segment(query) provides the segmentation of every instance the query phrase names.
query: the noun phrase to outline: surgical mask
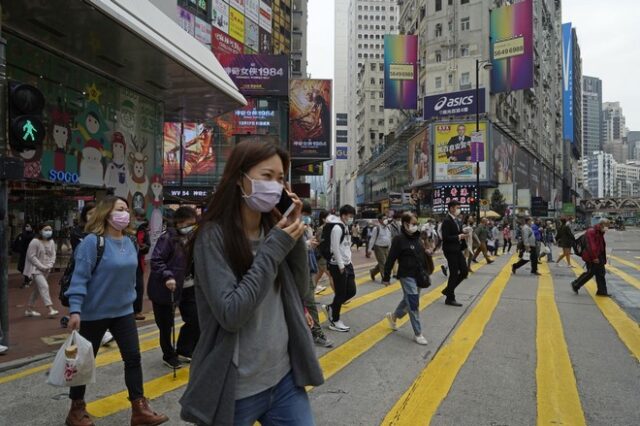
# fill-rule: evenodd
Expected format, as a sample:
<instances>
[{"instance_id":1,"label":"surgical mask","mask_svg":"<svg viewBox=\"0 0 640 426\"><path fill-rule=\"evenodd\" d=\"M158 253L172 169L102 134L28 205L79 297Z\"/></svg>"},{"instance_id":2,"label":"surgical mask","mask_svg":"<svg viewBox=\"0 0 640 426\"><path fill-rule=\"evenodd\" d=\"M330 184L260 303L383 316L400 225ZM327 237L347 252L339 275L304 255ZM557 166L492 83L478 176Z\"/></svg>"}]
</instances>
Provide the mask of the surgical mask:
<instances>
[{"instance_id":1,"label":"surgical mask","mask_svg":"<svg viewBox=\"0 0 640 426\"><path fill-rule=\"evenodd\" d=\"M31 232L32 230L33 229L29 226L27 227L25 227L25 231L27 232Z\"/></svg>"},{"instance_id":2,"label":"surgical mask","mask_svg":"<svg viewBox=\"0 0 640 426\"><path fill-rule=\"evenodd\" d=\"M252 190L251 195L246 195L242 189L244 199L247 205L250 209L264 213L271 212L279 202L283 191L283 185L277 181L269 180L259 180L250 178L246 173L245 176L252 182Z\"/></svg>"},{"instance_id":3,"label":"surgical mask","mask_svg":"<svg viewBox=\"0 0 640 426\"><path fill-rule=\"evenodd\" d=\"M408 228L407 227L409 233L412 234L416 233L418 230L418 225L409 225Z\"/></svg>"},{"instance_id":4,"label":"surgical mask","mask_svg":"<svg viewBox=\"0 0 640 426\"><path fill-rule=\"evenodd\" d=\"M353 224L354 220L353 218L348 218L346 222L346 225L351 226Z\"/></svg>"},{"instance_id":5,"label":"surgical mask","mask_svg":"<svg viewBox=\"0 0 640 426\"><path fill-rule=\"evenodd\" d=\"M49 230L43 230L41 233L41 234L43 238L48 240L48 239L52 238L53 232Z\"/></svg>"},{"instance_id":6,"label":"surgical mask","mask_svg":"<svg viewBox=\"0 0 640 426\"><path fill-rule=\"evenodd\" d=\"M189 226L181 228L178 229L178 232L183 235L187 235L191 233L195 228L195 225L190 225L192 226Z\"/></svg>"},{"instance_id":7,"label":"surgical mask","mask_svg":"<svg viewBox=\"0 0 640 426\"><path fill-rule=\"evenodd\" d=\"M454 209L453 214L455 216L459 216L460 214L460 209Z\"/></svg>"},{"instance_id":8,"label":"surgical mask","mask_svg":"<svg viewBox=\"0 0 640 426\"><path fill-rule=\"evenodd\" d=\"M303 216L302 218L302 222L306 225L311 225L312 221L312 218L309 216Z\"/></svg>"},{"instance_id":9,"label":"surgical mask","mask_svg":"<svg viewBox=\"0 0 640 426\"><path fill-rule=\"evenodd\" d=\"M130 221L130 216L129 212L123 211L116 211L111 213L110 217L108 220L109 224L116 230L121 231L125 229L129 225Z\"/></svg>"}]
</instances>

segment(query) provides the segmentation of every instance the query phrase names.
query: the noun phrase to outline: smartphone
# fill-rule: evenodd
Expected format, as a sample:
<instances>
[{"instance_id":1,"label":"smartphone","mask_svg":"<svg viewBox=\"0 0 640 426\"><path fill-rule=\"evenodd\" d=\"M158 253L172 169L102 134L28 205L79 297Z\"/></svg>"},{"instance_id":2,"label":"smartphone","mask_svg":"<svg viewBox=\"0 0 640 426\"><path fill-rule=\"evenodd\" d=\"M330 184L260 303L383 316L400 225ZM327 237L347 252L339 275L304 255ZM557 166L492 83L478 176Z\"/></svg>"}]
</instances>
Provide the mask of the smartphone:
<instances>
[{"instance_id":1,"label":"smartphone","mask_svg":"<svg viewBox=\"0 0 640 426\"><path fill-rule=\"evenodd\" d=\"M276 207L278 210L285 218L288 217L295 208L295 204L285 189L283 189L280 200Z\"/></svg>"}]
</instances>

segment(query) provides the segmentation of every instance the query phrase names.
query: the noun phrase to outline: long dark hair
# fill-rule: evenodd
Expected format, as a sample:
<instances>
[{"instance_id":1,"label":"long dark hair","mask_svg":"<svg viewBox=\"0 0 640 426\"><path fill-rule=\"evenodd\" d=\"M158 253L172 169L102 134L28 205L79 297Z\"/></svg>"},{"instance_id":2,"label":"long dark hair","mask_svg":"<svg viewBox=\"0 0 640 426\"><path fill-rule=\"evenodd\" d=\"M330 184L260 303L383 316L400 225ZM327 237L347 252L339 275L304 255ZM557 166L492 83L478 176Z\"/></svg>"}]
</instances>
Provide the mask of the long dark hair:
<instances>
[{"instance_id":1,"label":"long dark hair","mask_svg":"<svg viewBox=\"0 0 640 426\"><path fill-rule=\"evenodd\" d=\"M239 182L246 172L258 164L276 155L282 160L285 176L288 172L289 162L289 154L273 143L269 142L243 141L234 148L226 163L222 178L201 219L201 225L196 232L192 241L196 241L200 232L209 222L218 224L221 228L223 236L224 249L228 263L239 280L251 266L253 259L250 243L245 233L241 212L242 194ZM276 218L270 213L262 213L262 225L266 234L276 223ZM194 244L191 244L191 257L193 260L193 250Z\"/></svg>"}]
</instances>

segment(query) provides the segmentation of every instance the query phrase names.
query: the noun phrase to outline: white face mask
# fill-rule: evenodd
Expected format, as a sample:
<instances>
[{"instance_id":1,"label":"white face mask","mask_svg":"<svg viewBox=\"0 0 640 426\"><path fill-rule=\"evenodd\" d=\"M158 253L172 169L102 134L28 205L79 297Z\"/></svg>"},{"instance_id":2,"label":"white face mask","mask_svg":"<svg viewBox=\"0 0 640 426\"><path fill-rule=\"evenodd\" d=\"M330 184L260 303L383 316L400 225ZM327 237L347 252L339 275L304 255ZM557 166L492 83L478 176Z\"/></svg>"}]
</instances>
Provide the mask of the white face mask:
<instances>
[{"instance_id":1,"label":"white face mask","mask_svg":"<svg viewBox=\"0 0 640 426\"><path fill-rule=\"evenodd\" d=\"M353 224L354 220L353 218L347 218L346 224L347 226L351 226Z\"/></svg>"},{"instance_id":2,"label":"white face mask","mask_svg":"<svg viewBox=\"0 0 640 426\"><path fill-rule=\"evenodd\" d=\"M414 233L418 232L418 225L414 225L409 225L407 228L408 232L411 234L416 234Z\"/></svg>"},{"instance_id":3,"label":"white face mask","mask_svg":"<svg viewBox=\"0 0 640 426\"><path fill-rule=\"evenodd\" d=\"M454 209L453 213L454 217L455 215L456 217L460 215L460 209Z\"/></svg>"},{"instance_id":4,"label":"white face mask","mask_svg":"<svg viewBox=\"0 0 640 426\"><path fill-rule=\"evenodd\" d=\"M192 226L183 227L178 229L178 232L183 235L187 235L191 233L195 228L195 225L190 225Z\"/></svg>"},{"instance_id":5,"label":"white face mask","mask_svg":"<svg viewBox=\"0 0 640 426\"><path fill-rule=\"evenodd\" d=\"M241 187L244 199L250 209L264 213L271 212L279 202L282 195L283 185L279 182L271 180L263 180L253 179L245 174L245 176L252 182L252 190L251 195L246 195Z\"/></svg>"},{"instance_id":6,"label":"white face mask","mask_svg":"<svg viewBox=\"0 0 640 426\"><path fill-rule=\"evenodd\" d=\"M47 240L51 238L53 233L51 230L43 230L41 233L43 238Z\"/></svg>"}]
</instances>

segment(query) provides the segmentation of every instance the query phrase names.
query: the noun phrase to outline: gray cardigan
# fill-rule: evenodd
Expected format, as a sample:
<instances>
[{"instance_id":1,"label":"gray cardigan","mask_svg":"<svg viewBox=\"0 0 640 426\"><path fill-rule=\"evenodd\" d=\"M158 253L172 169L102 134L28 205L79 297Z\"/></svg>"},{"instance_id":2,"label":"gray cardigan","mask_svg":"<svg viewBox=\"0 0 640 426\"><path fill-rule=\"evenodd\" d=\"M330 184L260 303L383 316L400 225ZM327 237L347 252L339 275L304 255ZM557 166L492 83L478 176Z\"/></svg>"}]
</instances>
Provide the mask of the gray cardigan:
<instances>
[{"instance_id":1,"label":"gray cardigan","mask_svg":"<svg viewBox=\"0 0 640 426\"><path fill-rule=\"evenodd\" d=\"M182 419L201 426L233 425L235 404L235 389L237 370L237 360L234 355L238 339L238 332L249 319L266 294L266 289L274 284L277 276L281 281L282 289L281 293L289 336L288 349L294 380L297 386L318 386L324 382L323 374L316 356L310 331L306 323L302 300L306 292L310 291L308 261L304 239L294 240L280 228L274 227L267 235L246 274L239 281L227 263L221 227L215 224L205 224L195 242L194 257L196 298L201 334L192 359L189 382L180 402Z\"/></svg>"}]
</instances>

